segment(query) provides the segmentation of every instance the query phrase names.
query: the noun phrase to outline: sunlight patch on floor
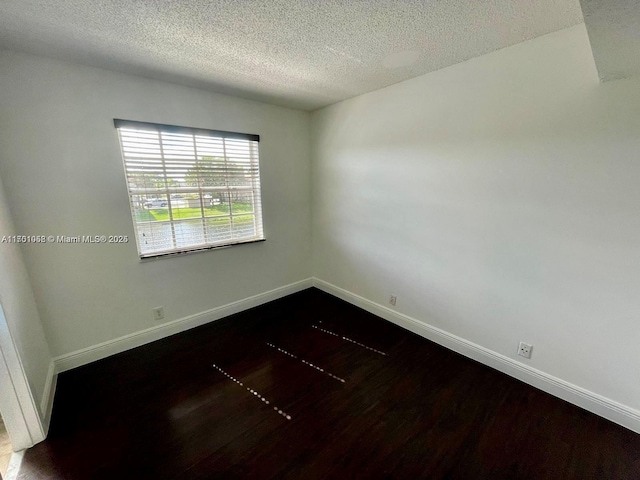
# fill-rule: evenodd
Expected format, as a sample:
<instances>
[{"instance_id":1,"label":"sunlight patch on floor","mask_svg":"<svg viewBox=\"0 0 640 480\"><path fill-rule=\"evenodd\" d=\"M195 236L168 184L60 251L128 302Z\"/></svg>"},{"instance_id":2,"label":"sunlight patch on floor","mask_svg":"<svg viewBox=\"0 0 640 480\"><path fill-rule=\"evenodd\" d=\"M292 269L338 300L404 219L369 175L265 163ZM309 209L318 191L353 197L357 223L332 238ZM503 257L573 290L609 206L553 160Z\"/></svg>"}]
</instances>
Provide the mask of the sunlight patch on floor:
<instances>
[{"instance_id":1,"label":"sunlight patch on floor","mask_svg":"<svg viewBox=\"0 0 640 480\"><path fill-rule=\"evenodd\" d=\"M6 477L7 468L12 454L13 453L11 443L5 426L3 421L0 416L0 474L2 477Z\"/></svg>"}]
</instances>

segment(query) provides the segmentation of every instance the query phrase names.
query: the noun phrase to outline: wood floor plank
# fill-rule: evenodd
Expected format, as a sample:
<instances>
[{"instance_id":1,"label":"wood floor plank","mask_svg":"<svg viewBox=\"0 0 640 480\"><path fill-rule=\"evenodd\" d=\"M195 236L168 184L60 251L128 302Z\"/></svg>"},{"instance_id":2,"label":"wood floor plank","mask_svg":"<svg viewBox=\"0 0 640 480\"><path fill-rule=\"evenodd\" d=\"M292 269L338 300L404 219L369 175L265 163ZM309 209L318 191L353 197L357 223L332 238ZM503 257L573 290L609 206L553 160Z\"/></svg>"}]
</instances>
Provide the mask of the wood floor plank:
<instances>
[{"instance_id":1,"label":"wood floor plank","mask_svg":"<svg viewBox=\"0 0 640 480\"><path fill-rule=\"evenodd\" d=\"M19 477L23 480L134 479L195 479L274 478L314 480L343 478L444 479L640 479L640 436L514 379L457 354L317 290L309 290L59 375L49 438L26 452ZM284 354L267 344L272 343L290 354ZM325 372L346 380L337 381Z\"/></svg>"}]
</instances>

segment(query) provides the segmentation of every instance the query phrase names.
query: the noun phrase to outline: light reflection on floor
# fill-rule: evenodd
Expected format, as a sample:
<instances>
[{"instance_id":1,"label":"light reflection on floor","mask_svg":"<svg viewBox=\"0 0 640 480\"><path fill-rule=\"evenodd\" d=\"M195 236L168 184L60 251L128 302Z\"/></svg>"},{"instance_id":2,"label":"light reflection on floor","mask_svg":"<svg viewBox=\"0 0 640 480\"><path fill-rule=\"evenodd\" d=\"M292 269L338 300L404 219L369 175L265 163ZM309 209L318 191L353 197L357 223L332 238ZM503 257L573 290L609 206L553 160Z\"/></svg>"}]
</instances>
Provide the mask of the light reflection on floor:
<instances>
[{"instance_id":1,"label":"light reflection on floor","mask_svg":"<svg viewBox=\"0 0 640 480\"><path fill-rule=\"evenodd\" d=\"M11 443L3 421L0 416L0 473L4 478L6 475L7 469L12 453L13 453Z\"/></svg>"}]
</instances>

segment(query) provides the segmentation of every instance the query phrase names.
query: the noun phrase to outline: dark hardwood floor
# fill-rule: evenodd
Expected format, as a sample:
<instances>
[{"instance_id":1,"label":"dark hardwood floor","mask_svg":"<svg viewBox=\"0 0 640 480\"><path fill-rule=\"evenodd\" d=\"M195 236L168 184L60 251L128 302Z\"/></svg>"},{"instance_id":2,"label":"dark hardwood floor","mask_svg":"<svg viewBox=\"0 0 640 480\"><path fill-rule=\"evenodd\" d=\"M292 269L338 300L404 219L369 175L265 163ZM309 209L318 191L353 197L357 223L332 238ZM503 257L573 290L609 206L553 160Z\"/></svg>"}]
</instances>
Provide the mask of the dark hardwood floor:
<instances>
[{"instance_id":1,"label":"dark hardwood floor","mask_svg":"<svg viewBox=\"0 0 640 480\"><path fill-rule=\"evenodd\" d=\"M230 479L237 478L332 479L353 478L418 479L640 479L640 436L632 432L441 347L312 288L301 293L59 375L49 438L25 453L20 479Z\"/></svg>"}]
</instances>

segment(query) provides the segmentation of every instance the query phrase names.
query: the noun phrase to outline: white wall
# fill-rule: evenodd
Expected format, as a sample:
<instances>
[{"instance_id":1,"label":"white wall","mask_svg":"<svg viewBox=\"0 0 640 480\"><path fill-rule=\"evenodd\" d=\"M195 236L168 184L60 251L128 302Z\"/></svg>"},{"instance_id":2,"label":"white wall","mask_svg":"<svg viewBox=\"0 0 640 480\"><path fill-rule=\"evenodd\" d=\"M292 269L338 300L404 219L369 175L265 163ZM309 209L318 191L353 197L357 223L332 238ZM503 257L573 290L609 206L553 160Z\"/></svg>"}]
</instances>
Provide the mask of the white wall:
<instances>
[{"instance_id":1,"label":"white wall","mask_svg":"<svg viewBox=\"0 0 640 480\"><path fill-rule=\"evenodd\" d=\"M52 354L58 356L157 325L151 314L151 307L165 306L165 323L311 277L309 161L309 114L161 82L9 52L0 52L0 173L18 233L34 235L127 235L133 240L134 236L121 157L113 119L118 118L260 134L261 171L266 242L142 263L138 261L135 244L89 245L66 244L26 245L23 252Z\"/></svg>"},{"instance_id":2,"label":"white wall","mask_svg":"<svg viewBox=\"0 0 640 480\"><path fill-rule=\"evenodd\" d=\"M397 311L637 410L640 406L640 348L640 240L640 81L636 79L599 84L583 24L322 109L312 115L314 276L384 306L391 292L398 295ZM520 339L534 345L533 358L527 361L515 354Z\"/></svg>"},{"instance_id":3,"label":"white wall","mask_svg":"<svg viewBox=\"0 0 640 480\"><path fill-rule=\"evenodd\" d=\"M33 440L40 441L42 435L37 417L44 421L47 412L39 410L46 392L45 387L51 360L50 354L20 247L17 243L9 243L1 242L0 247L0 349L3 357L2 362L8 369L9 383L3 382L0 403L5 422L8 425L14 448L30 446ZM2 181L0 181L0 239L17 234L7 205ZM20 404L10 402L13 394L13 389ZM23 425L23 418L27 421L27 425ZM28 385L24 384L25 375Z\"/></svg>"}]
</instances>

